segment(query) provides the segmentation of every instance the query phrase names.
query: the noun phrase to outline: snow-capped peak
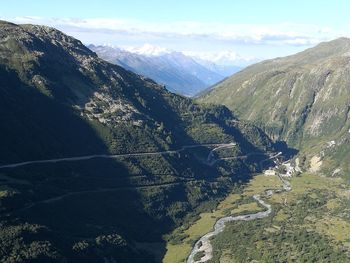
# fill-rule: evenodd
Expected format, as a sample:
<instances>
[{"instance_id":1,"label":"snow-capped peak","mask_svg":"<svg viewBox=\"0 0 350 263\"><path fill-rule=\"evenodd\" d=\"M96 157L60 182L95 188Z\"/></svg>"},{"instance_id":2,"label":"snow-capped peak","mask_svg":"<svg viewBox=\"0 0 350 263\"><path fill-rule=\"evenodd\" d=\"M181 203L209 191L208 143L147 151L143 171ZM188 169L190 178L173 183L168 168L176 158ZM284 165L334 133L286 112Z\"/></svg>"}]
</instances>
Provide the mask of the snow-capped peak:
<instances>
[{"instance_id":1,"label":"snow-capped peak","mask_svg":"<svg viewBox=\"0 0 350 263\"><path fill-rule=\"evenodd\" d=\"M148 56L159 56L173 52L169 50L168 49L153 45L149 44L144 44L143 46L139 47L130 47L126 48L127 51L141 55Z\"/></svg>"},{"instance_id":2,"label":"snow-capped peak","mask_svg":"<svg viewBox=\"0 0 350 263\"><path fill-rule=\"evenodd\" d=\"M232 51L223 51L219 52L202 52L204 53L198 52L200 53L194 52L187 52L186 54L200 60L209 61L219 65L235 65L246 66L261 60L262 59L251 57L244 57Z\"/></svg>"}]
</instances>

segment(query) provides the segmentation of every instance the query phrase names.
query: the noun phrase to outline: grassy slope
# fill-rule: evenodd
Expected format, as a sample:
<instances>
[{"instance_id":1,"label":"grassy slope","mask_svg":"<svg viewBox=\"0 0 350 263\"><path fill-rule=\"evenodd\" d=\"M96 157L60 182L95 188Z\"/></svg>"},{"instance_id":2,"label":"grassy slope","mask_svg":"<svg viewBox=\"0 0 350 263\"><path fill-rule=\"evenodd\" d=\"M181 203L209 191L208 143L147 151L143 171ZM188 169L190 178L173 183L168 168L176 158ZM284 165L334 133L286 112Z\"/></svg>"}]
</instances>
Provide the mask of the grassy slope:
<instances>
[{"instance_id":1,"label":"grassy slope","mask_svg":"<svg viewBox=\"0 0 350 263\"><path fill-rule=\"evenodd\" d=\"M285 140L292 146L312 156L321 154L320 148L326 147L327 142L334 140L340 146L333 150L340 152L326 156L327 165L322 168L325 173L330 174L337 168L341 168L345 174L349 169L349 156L344 149L348 148L350 121L348 112L349 98L349 58L347 54L350 49L350 39L341 38L330 42L324 43L295 55L266 61L253 65L225 80L197 99L202 102L224 104L234 111L240 118L253 121L273 138L277 140Z\"/></svg>"}]
</instances>

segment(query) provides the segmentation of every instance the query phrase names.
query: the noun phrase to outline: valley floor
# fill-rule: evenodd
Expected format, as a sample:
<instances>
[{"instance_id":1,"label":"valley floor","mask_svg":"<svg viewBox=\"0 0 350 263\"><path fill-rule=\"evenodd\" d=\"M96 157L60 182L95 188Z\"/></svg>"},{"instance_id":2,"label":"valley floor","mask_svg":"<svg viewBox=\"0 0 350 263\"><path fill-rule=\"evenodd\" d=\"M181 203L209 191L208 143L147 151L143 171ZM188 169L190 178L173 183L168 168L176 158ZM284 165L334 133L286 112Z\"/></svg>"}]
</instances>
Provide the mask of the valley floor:
<instances>
[{"instance_id":1,"label":"valley floor","mask_svg":"<svg viewBox=\"0 0 350 263\"><path fill-rule=\"evenodd\" d=\"M350 240L348 236L350 229L349 205L350 193L348 185L342 178L333 178L323 177L313 174L304 173L300 176L290 178L291 191L277 191L284 186L277 175L268 176L264 175L255 176L246 187L236 190L218 205L217 209L209 213L202 213L197 221L188 227L184 226L178 228L172 233L172 237L167 244L167 252L163 260L164 263L185 262L195 242L206 233L210 231L218 219L229 215L234 216L255 213L267 209L257 204L253 197L275 188L275 194L263 197L272 207L272 212L267 218L250 221L239 221L226 223L224 231L210 239L213 247L213 257L208 262L315 262L350 262ZM205 252L201 252L194 256L195 262L204 261Z\"/></svg>"}]
</instances>

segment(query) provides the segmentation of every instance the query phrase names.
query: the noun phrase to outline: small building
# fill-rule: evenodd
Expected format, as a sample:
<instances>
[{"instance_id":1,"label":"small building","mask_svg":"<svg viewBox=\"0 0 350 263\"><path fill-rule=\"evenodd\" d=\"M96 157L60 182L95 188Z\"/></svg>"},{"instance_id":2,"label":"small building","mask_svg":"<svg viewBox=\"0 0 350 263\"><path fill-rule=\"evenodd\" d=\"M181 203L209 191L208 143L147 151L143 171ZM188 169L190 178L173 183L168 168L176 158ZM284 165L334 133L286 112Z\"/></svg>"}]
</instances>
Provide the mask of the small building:
<instances>
[{"instance_id":1,"label":"small building","mask_svg":"<svg viewBox=\"0 0 350 263\"><path fill-rule=\"evenodd\" d=\"M270 176L276 175L276 171L272 170L265 170L264 173L265 175Z\"/></svg>"}]
</instances>

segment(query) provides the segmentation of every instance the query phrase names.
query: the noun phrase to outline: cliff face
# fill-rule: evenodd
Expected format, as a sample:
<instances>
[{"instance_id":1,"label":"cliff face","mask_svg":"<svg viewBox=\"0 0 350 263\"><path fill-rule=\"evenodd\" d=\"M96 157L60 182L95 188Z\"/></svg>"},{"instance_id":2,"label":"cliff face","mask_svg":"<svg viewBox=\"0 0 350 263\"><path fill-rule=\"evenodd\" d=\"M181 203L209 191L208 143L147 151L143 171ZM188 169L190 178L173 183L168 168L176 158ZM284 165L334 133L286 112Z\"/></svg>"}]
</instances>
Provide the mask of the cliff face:
<instances>
[{"instance_id":1,"label":"cliff face","mask_svg":"<svg viewBox=\"0 0 350 263\"><path fill-rule=\"evenodd\" d=\"M292 56L265 61L249 67L236 74L209 90L198 99L200 102L219 103L224 104L234 111L240 118L253 121L276 140L285 140L292 145L300 149L304 149L316 145L318 150L324 147L328 142L335 141L335 147L343 145L348 139L350 124L349 112L350 106L350 39L341 38L330 42L322 43L315 47Z\"/></svg>"}]
</instances>

